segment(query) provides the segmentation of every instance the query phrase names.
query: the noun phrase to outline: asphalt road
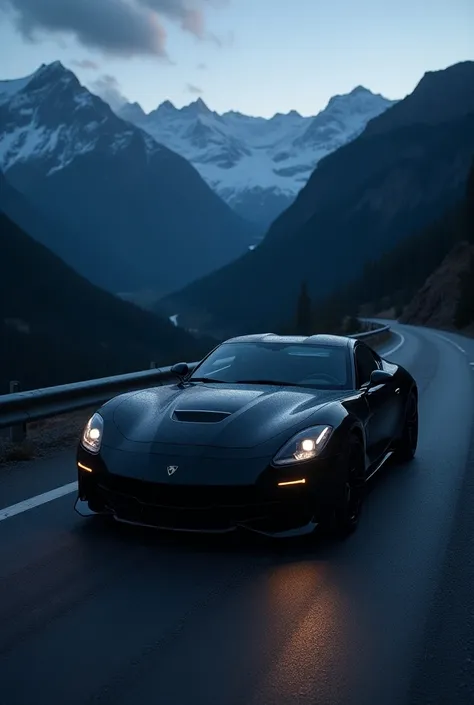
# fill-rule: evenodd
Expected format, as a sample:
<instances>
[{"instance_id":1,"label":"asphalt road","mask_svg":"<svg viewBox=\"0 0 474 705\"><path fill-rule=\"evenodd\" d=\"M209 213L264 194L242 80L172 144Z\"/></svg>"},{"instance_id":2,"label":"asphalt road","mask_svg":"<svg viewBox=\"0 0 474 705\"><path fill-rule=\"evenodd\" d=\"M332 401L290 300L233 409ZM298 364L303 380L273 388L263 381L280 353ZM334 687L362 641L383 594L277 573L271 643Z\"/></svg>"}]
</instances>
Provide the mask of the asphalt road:
<instances>
[{"instance_id":1,"label":"asphalt road","mask_svg":"<svg viewBox=\"0 0 474 705\"><path fill-rule=\"evenodd\" d=\"M277 705L472 705L474 698L474 443L474 339L397 325L398 335L385 347L398 348L387 356L412 370L420 389L420 441L417 459L407 466L390 466L373 482L358 532L344 543L311 543L300 539L276 542L250 537L208 537L168 534L81 518L74 513L72 492L30 508L49 497L26 501L75 481L74 457L69 453L0 473L0 704L5 705L85 705L91 703L129 705Z\"/></svg>"}]
</instances>

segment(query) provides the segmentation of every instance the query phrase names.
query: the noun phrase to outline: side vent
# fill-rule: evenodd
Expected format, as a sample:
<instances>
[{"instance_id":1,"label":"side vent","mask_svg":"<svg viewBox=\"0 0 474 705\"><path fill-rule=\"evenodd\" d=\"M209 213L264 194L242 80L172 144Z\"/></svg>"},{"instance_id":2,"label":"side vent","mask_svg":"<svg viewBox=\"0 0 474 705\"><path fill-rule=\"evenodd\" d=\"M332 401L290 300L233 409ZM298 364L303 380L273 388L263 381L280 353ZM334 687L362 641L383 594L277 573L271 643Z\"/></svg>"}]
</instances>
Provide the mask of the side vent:
<instances>
[{"instance_id":1,"label":"side vent","mask_svg":"<svg viewBox=\"0 0 474 705\"><path fill-rule=\"evenodd\" d=\"M222 421L230 415L230 412L224 412L201 410L178 410L173 413L172 418L177 421L183 422L206 423L217 423Z\"/></svg>"}]
</instances>

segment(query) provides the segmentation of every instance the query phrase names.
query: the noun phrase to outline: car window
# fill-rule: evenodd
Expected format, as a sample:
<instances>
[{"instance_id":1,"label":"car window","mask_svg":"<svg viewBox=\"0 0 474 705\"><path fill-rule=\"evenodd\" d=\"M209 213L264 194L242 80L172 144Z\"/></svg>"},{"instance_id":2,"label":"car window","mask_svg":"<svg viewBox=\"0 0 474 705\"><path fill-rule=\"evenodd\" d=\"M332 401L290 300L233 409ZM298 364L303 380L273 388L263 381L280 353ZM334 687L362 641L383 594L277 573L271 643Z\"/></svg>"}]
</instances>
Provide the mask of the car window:
<instances>
[{"instance_id":1,"label":"car window","mask_svg":"<svg viewBox=\"0 0 474 705\"><path fill-rule=\"evenodd\" d=\"M355 361L359 388L363 384L369 381L372 371L379 368L379 365L375 355L370 349L370 348L363 344L358 344L355 353Z\"/></svg>"},{"instance_id":2,"label":"car window","mask_svg":"<svg viewBox=\"0 0 474 705\"><path fill-rule=\"evenodd\" d=\"M270 380L284 384L294 384L316 388L333 389L348 389L351 385L350 357L347 346L339 346L283 343L240 342L242 343L225 343L220 346L197 368L191 377L213 377L224 382L236 383L240 382Z\"/></svg>"}]
</instances>

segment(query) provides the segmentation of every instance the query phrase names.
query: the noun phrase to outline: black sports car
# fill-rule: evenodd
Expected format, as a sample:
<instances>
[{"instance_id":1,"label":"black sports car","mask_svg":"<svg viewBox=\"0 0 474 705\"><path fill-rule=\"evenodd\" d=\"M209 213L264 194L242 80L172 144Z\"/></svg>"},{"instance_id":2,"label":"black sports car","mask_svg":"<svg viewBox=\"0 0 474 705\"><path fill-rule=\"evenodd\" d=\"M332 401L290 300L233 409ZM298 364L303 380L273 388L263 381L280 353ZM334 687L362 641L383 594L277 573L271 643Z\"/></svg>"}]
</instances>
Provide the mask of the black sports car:
<instances>
[{"instance_id":1,"label":"black sports car","mask_svg":"<svg viewBox=\"0 0 474 705\"><path fill-rule=\"evenodd\" d=\"M174 365L175 383L120 395L103 405L86 424L78 451L79 500L86 501L94 513L110 513L115 519L141 525L184 531L230 531L240 527L270 535L286 535L311 531L319 524L342 537L357 528L366 482L392 454L404 462L415 455L418 433L418 390L414 379L405 369L382 358L365 343L351 338L325 335L294 337L263 334L232 338L217 347L191 372L185 362Z\"/></svg>"}]
</instances>

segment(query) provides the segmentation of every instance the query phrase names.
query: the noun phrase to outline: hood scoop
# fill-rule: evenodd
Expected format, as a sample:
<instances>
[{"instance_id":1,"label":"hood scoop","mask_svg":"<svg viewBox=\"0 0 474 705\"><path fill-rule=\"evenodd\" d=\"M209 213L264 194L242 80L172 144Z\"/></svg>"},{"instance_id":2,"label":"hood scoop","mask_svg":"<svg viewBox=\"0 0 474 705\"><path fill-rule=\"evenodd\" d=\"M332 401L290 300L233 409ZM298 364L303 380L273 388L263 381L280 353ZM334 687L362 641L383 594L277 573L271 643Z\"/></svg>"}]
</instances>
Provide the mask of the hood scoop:
<instances>
[{"instance_id":1,"label":"hood scoop","mask_svg":"<svg viewBox=\"0 0 474 705\"><path fill-rule=\"evenodd\" d=\"M182 422L201 423L217 423L222 421L230 415L230 412L199 410L175 410L172 416L173 420Z\"/></svg>"}]
</instances>

